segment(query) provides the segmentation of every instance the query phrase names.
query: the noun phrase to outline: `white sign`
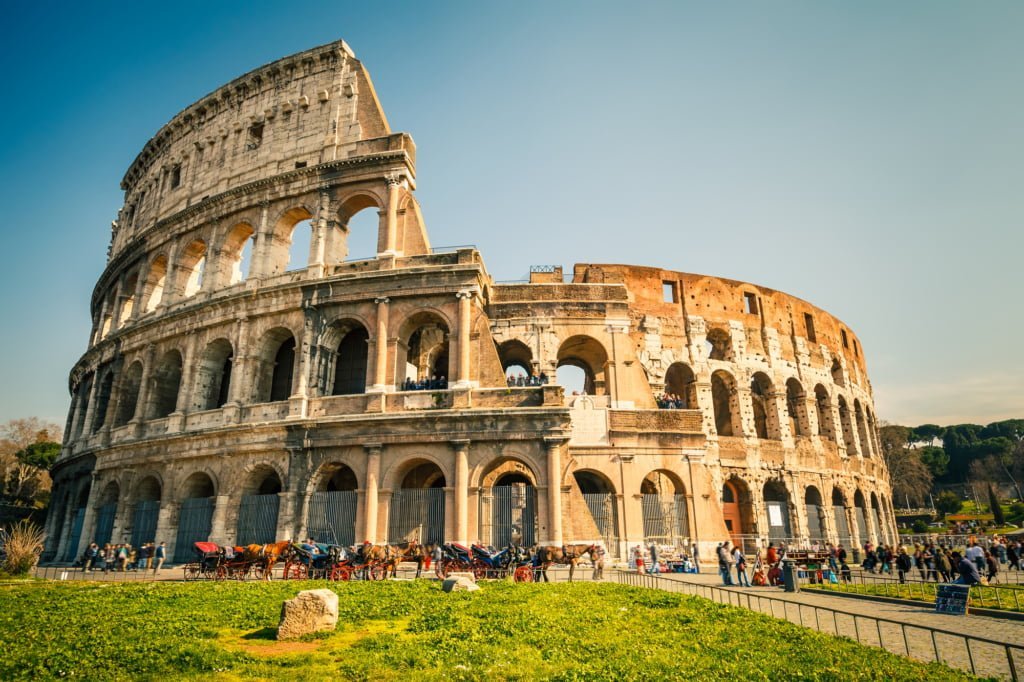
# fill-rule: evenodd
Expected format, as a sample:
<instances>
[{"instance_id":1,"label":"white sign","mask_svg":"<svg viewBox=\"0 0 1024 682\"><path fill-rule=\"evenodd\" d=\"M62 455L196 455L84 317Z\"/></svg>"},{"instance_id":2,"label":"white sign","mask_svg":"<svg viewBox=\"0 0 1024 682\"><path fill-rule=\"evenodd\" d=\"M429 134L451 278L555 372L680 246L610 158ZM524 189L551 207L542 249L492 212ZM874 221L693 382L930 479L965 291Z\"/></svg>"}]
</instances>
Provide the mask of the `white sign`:
<instances>
[{"instance_id":1,"label":"white sign","mask_svg":"<svg viewBox=\"0 0 1024 682\"><path fill-rule=\"evenodd\" d=\"M768 503L769 522L770 526L776 527L780 527L784 526L781 505L778 504Z\"/></svg>"}]
</instances>

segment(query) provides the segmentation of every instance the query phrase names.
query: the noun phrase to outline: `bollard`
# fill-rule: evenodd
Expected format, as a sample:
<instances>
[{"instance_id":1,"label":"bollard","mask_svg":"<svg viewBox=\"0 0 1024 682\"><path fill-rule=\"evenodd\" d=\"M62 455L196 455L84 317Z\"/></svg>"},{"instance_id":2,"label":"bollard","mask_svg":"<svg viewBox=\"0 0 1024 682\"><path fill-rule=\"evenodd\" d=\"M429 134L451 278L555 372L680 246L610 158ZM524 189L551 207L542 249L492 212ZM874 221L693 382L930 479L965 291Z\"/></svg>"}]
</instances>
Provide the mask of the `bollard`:
<instances>
[{"instance_id":1,"label":"bollard","mask_svg":"<svg viewBox=\"0 0 1024 682\"><path fill-rule=\"evenodd\" d=\"M785 559L783 562L783 579L785 592L800 592L797 570L797 566L795 561L791 559Z\"/></svg>"}]
</instances>

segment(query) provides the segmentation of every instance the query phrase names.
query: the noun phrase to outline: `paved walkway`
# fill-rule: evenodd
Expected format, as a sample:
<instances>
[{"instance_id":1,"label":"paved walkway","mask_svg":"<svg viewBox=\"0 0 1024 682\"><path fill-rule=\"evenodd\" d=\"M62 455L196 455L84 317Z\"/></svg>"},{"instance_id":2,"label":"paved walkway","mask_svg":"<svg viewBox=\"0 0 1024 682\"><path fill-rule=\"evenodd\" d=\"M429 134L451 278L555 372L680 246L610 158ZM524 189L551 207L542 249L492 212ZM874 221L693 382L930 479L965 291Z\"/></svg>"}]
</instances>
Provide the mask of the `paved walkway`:
<instances>
[{"instance_id":1,"label":"paved walkway","mask_svg":"<svg viewBox=\"0 0 1024 682\"><path fill-rule=\"evenodd\" d=\"M1010 666L1004 646L972 640L969 645L962 635L1024 647L1024 622L976 615L959 616L935 613L930 607L904 605L835 596L810 590L788 593L777 587L723 587L717 575L701 574L660 574L665 578L688 585L686 592L703 592L712 599L772 615L829 634L847 636L864 644L883 647L892 652L926 661L934 660L936 651L946 664L970 671L973 665L978 675L1010 678ZM1024 649L1012 651L1017 676L1024 677ZM955 634L933 633L925 627ZM707 588L718 588L711 594Z\"/></svg>"}]
</instances>

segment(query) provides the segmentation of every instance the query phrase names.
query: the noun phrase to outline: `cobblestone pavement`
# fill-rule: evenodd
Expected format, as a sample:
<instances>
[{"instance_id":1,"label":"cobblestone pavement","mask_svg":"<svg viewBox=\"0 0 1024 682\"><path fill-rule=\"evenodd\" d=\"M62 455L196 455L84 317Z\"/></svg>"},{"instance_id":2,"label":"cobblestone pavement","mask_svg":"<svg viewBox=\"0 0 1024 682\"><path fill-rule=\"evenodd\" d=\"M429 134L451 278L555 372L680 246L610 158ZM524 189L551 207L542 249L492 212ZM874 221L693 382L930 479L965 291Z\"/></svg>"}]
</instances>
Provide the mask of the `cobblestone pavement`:
<instances>
[{"instance_id":1,"label":"cobblestone pavement","mask_svg":"<svg viewBox=\"0 0 1024 682\"><path fill-rule=\"evenodd\" d=\"M935 651L949 665L969 671L973 668L977 675L1010 679L1024 675L1024 622L976 615L959 616L934 613L930 608L857 599L824 594L806 590L789 594L776 587L723 587L717 574L661 574L662 578L685 584L682 590L787 620L825 633L846 636L867 645L880 646L892 652L925 661L935 660ZM1011 650L1013 670L1003 643L1022 648ZM969 646L963 635L992 640L995 644L971 639Z\"/></svg>"}]
</instances>

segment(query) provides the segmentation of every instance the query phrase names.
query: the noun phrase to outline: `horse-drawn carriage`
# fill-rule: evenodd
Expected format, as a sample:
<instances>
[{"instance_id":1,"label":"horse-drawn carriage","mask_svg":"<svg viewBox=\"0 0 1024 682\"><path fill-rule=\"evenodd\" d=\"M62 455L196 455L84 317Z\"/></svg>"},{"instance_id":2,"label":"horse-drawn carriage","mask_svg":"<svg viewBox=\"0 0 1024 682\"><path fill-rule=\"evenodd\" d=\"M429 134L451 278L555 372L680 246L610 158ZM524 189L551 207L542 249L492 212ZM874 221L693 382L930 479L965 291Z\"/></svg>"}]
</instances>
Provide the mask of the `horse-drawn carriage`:
<instances>
[{"instance_id":1,"label":"horse-drawn carriage","mask_svg":"<svg viewBox=\"0 0 1024 682\"><path fill-rule=\"evenodd\" d=\"M186 581L202 579L222 580L227 579L245 580L250 574L258 578L263 577L263 571L257 559L249 555L244 548L228 546L223 547L209 542L194 542L193 549L195 556L195 561L183 565L184 577Z\"/></svg>"},{"instance_id":2,"label":"horse-drawn carriage","mask_svg":"<svg viewBox=\"0 0 1024 682\"><path fill-rule=\"evenodd\" d=\"M475 578L501 579L512 575L516 582L533 582L533 572L530 553L527 549L512 544L501 549L475 544L468 547L455 543L442 545L442 573L446 576L454 572L472 572Z\"/></svg>"}]
</instances>

